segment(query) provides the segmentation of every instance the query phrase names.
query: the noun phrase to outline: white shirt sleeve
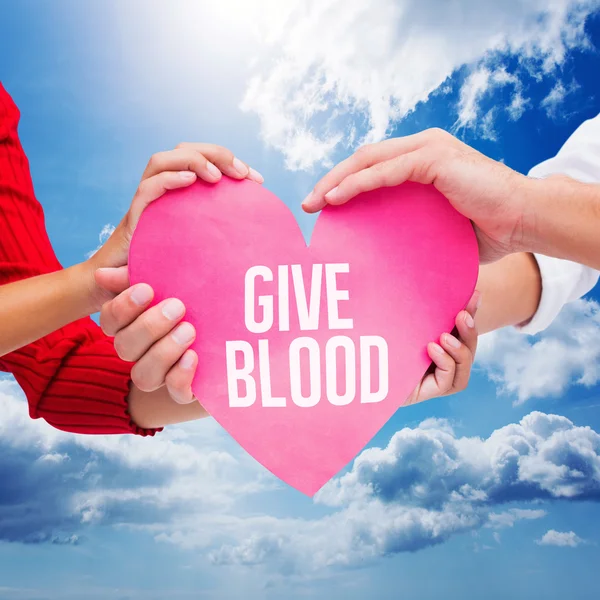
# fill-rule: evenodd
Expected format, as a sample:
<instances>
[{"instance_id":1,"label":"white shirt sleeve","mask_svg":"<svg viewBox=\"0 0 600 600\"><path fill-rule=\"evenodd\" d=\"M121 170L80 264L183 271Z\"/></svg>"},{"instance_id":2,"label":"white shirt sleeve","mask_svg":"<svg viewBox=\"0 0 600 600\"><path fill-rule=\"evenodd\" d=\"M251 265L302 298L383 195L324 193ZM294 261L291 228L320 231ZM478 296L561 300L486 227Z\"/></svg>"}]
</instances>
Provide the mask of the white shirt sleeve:
<instances>
[{"instance_id":1,"label":"white shirt sleeve","mask_svg":"<svg viewBox=\"0 0 600 600\"><path fill-rule=\"evenodd\" d=\"M557 316L565 304L583 296L591 290L597 283L600 273L594 269L572 262L535 254L540 270L542 282L542 290L540 303L536 313L530 322L518 329L525 334L535 334L547 328ZM598 116L583 123L569 138L555 157L541 163L530 171L529 177L542 178L555 174L563 174L586 183L600 183L600 114Z\"/></svg>"}]
</instances>

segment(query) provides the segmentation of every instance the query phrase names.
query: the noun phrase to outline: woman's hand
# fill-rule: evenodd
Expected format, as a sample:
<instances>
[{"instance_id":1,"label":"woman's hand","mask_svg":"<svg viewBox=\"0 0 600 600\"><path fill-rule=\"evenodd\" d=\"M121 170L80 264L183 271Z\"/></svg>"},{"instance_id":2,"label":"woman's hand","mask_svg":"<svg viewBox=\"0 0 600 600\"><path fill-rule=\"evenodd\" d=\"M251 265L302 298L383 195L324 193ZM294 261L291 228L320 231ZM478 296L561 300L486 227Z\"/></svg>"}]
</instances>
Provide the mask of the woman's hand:
<instances>
[{"instance_id":1,"label":"woman's hand","mask_svg":"<svg viewBox=\"0 0 600 600\"><path fill-rule=\"evenodd\" d=\"M131 380L141 391L152 392L165 385L171 398L182 405L194 401L191 386L198 360L197 354L189 348L196 336L195 328L188 322L183 321L185 307L181 301L174 298L166 299L152 308L148 308L154 296L153 289L148 285L143 283L132 286L104 305L100 315L100 325L105 334L114 338L115 349L120 358L129 362L135 362L131 372Z\"/></svg>"},{"instance_id":2,"label":"woman's hand","mask_svg":"<svg viewBox=\"0 0 600 600\"><path fill-rule=\"evenodd\" d=\"M97 310L104 303L128 287L127 265L129 248L132 237L142 213L148 205L163 195L166 191L189 186L199 178L212 184L220 180L223 174L236 179L250 179L260 184L264 180L259 173L235 157L232 152L220 146L202 143L181 143L173 150L154 154L149 161L128 212L107 241L89 261L90 267L94 272L103 269L96 276L96 282L99 287L93 292L97 297Z\"/></svg>"},{"instance_id":3,"label":"woman's hand","mask_svg":"<svg viewBox=\"0 0 600 600\"><path fill-rule=\"evenodd\" d=\"M141 391L152 392L165 385L172 399L183 404L194 401L191 386L198 360L196 353L189 348L196 336L195 328L183 319L186 307L176 298L168 299L149 309L154 295L152 288L145 283L130 287L127 266L129 247L136 226L144 209L168 190L189 186L198 178L215 184L224 174L237 179L247 178L259 183L263 182L262 176L237 158L227 149L212 144L180 144L175 150L156 154L150 159L128 212L104 246L92 258L101 309L100 324L105 334L115 338L115 349L123 360L136 363L131 372L132 381Z\"/></svg>"},{"instance_id":4,"label":"woman's hand","mask_svg":"<svg viewBox=\"0 0 600 600\"><path fill-rule=\"evenodd\" d=\"M432 366L407 400L404 406L406 406L437 397L454 394L464 390L468 384L477 346L477 328L474 319L480 304L480 294L475 292L466 309L459 314L456 319L456 325L457 337L449 333L442 334L439 344L433 342L428 345L427 350L429 355L433 362Z\"/></svg>"},{"instance_id":5,"label":"woman's hand","mask_svg":"<svg viewBox=\"0 0 600 600\"><path fill-rule=\"evenodd\" d=\"M462 214L473 221L479 244L481 263L492 262L521 249L529 219L525 213L531 209L532 199L539 194L535 180L524 176L478 152L443 130L431 129L418 134L400 138L395 138L362 147L353 155L339 164L320 180L302 204L306 212L317 212L328 204L337 205L343 204L360 193L383 187L395 186L408 181L434 185L451 203Z\"/></svg>"}]
</instances>

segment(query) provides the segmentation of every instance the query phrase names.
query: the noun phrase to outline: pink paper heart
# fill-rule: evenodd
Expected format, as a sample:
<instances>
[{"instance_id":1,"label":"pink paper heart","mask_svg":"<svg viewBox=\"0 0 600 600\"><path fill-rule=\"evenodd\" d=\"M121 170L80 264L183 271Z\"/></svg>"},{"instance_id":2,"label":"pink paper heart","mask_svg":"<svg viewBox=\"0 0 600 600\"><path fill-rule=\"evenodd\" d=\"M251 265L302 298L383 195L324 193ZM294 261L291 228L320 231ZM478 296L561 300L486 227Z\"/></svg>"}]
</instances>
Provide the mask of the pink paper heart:
<instances>
[{"instance_id":1,"label":"pink paper heart","mask_svg":"<svg viewBox=\"0 0 600 600\"><path fill-rule=\"evenodd\" d=\"M196 183L190 187L170 192L145 210L131 244L129 264L131 283L146 282L155 289L155 302L175 296L187 306L186 319L198 329L194 348L200 360L192 391L205 408L249 453L276 476L311 497L367 444L411 393L431 363L425 346L454 328L454 319L472 295L478 274L477 242L472 227L435 188L411 183L366 193L339 207L326 207L318 218L309 248L292 213L275 195L255 183L224 178L217 184ZM380 370L386 350L369 349L369 341L387 344L389 392L385 394L386 373ZM255 293L248 286L248 327L246 321L246 273L253 266ZM243 375L249 384L236 380L234 368L248 370L254 360L253 372ZM235 342L249 354L229 343L231 391L228 382L226 342ZM268 327L271 303L274 324L267 332L251 333ZM252 406L229 406L251 401L253 389L257 395ZM316 294L311 305L312 285Z\"/></svg>"}]
</instances>

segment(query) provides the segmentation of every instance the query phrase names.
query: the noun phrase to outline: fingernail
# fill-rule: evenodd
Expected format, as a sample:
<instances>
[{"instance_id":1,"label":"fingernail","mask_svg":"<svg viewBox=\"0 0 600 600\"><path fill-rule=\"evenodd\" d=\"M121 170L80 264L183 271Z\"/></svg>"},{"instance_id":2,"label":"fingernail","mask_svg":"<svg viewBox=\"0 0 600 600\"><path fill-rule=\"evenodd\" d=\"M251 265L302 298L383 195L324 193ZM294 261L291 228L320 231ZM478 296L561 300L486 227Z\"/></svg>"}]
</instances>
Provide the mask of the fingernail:
<instances>
[{"instance_id":1,"label":"fingernail","mask_svg":"<svg viewBox=\"0 0 600 600\"><path fill-rule=\"evenodd\" d=\"M324 195L325 199L329 202L331 201L335 201L338 196L338 186L334 187L334 188Z\"/></svg>"},{"instance_id":2,"label":"fingernail","mask_svg":"<svg viewBox=\"0 0 600 600\"><path fill-rule=\"evenodd\" d=\"M209 161L207 161L206 168L211 177L218 178L220 178L221 174L221 172L214 164Z\"/></svg>"},{"instance_id":3,"label":"fingernail","mask_svg":"<svg viewBox=\"0 0 600 600\"><path fill-rule=\"evenodd\" d=\"M170 299L163 305L162 310L163 315L168 319L173 321L177 319L184 315L185 310L185 306L180 300L176 299Z\"/></svg>"},{"instance_id":4,"label":"fingernail","mask_svg":"<svg viewBox=\"0 0 600 600\"><path fill-rule=\"evenodd\" d=\"M179 177L182 179L187 181L195 178L195 174L194 172L186 171L182 171L180 172L179 173Z\"/></svg>"},{"instance_id":5,"label":"fingernail","mask_svg":"<svg viewBox=\"0 0 600 600\"><path fill-rule=\"evenodd\" d=\"M431 345L433 350L436 354L441 355L445 354L445 352L441 346L440 346L436 343L432 343Z\"/></svg>"},{"instance_id":6,"label":"fingernail","mask_svg":"<svg viewBox=\"0 0 600 600\"><path fill-rule=\"evenodd\" d=\"M183 369L188 370L192 369L195 362L195 356L193 352L189 350L184 353L179 362L180 365Z\"/></svg>"},{"instance_id":7,"label":"fingernail","mask_svg":"<svg viewBox=\"0 0 600 600\"><path fill-rule=\"evenodd\" d=\"M249 175L251 179L259 183L263 183L264 182L264 178L259 172L252 168L250 168L249 171Z\"/></svg>"},{"instance_id":8,"label":"fingernail","mask_svg":"<svg viewBox=\"0 0 600 600\"><path fill-rule=\"evenodd\" d=\"M189 343L194 339L195 335L195 330L193 326L189 323L186 322L181 324L176 328L172 334L173 339L180 345L185 345Z\"/></svg>"},{"instance_id":9,"label":"fingernail","mask_svg":"<svg viewBox=\"0 0 600 600\"><path fill-rule=\"evenodd\" d=\"M153 290L149 285L145 284L140 284L132 288L131 295L131 299L135 304L139 306L143 306L150 302L153 296Z\"/></svg>"},{"instance_id":10,"label":"fingernail","mask_svg":"<svg viewBox=\"0 0 600 600\"><path fill-rule=\"evenodd\" d=\"M449 334L444 334L444 339L446 343L450 346L454 348L460 348L461 344L461 342L453 336Z\"/></svg>"},{"instance_id":11,"label":"fingernail","mask_svg":"<svg viewBox=\"0 0 600 600\"><path fill-rule=\"evenodd\" d=\"M472 329L473 327L474 329L475 323L473 317L467 312L465 312L464 320L467 326L468 327Z\"/></svg>"},{"instance_id":12,"label":"fingernail","mask_svg":"<svg viewBox=\"0 0 600 600\"><path fill-rule=\"evenodd\" d=\"M247 176L248 174L248 169L244 163L237 158L233 158L233 166L238 173L243 176Z\"/></svg>"},{"instance_id":13,"label":"fingernail","mask_svg":"<svg viewBox=\"0 0 600 600\"><path fill-rule=\"evenodd\" d=\"M310 204L311 199L313 196L314 191L311 191L305 198L302 202L302 206L309 206Z\"/></svg>"}]
</instances>

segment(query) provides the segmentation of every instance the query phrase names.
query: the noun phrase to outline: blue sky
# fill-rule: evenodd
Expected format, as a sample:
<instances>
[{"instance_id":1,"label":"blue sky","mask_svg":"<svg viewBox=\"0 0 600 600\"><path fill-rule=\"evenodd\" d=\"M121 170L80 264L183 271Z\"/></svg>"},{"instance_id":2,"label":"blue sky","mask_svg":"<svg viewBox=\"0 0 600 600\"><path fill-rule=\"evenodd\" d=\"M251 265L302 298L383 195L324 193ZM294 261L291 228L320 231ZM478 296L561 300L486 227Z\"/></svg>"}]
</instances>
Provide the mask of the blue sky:
<instances>
[{"instance_id":1,"label":"blue sky","mask_svg":"<svg viewBox=\"0 0 600 600\"><path fill-rule=\"evenodd\" d=\"M362 457L313 501L273 480L210 421L172 428L153 440L71 437L29 420L20 392L9 379L0 382L0 598L256 598L486 598L596 598L600 529L600 387L577 384L585 368L598 380L600 365L599 290L565 310L550 330L531 340L508 331L490 335L483 345L467 392L401 410L385 426ZM544 2L463 2L375 0L367 12L362 1L292 2L284 9L266 0L178 3L176 9L165 2L0 2L0 79L22 111L21 138L29 157L36 191L45 209L49 234L63 265L77 263L98 244L99 231L125 214L149 155L184 141L210 141L226 145L265 176L265 185L289 204L308 237L315 219L300 212L299 203L320 175L362 142L440 125L489 155L522 172L555 153L578 124L600 112L600 15L598 2L559 1L543 15ZM516 376L506 366L501 352L510 352L522 367ZM584 473L578 478L558 473L561 467ZM535 368L546 345L546 369ZM377 484L377 495L364 491L367 483ZM384 458L394 467L378 468Z\"/></svg>"}]
</instances>

